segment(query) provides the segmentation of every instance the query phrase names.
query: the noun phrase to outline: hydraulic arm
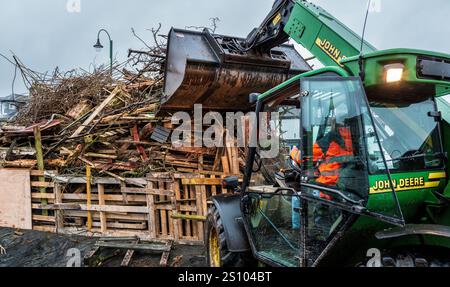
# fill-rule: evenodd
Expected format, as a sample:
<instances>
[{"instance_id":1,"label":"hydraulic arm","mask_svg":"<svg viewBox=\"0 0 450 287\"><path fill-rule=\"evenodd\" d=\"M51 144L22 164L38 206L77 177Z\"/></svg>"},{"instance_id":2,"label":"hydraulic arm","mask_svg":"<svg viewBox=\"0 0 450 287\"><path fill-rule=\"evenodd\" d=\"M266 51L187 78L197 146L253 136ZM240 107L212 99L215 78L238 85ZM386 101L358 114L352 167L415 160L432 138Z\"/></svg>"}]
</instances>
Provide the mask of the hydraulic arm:
<instances>
[{"instance_id":1,"label":"hydraulic arm","mask_svg":"<svg viewBox=\"0 0 450 287\"><path fill-rule=\"evenodd\" d=\"M306 48L325 66L341 66L341 61L347 58L359 55L362 41L360 37L320 7L303 0L276 0L272 9L260 26L252 31L246 39L213 34L206 29L200 32L172 29L169 35L165 74L164 97L162 101L162 111L183 109L190 110L196 104L202 104L204 108L230 110L230 109L251 110L252 108L248 101L248 94L253 93L262 93L294 76L311 70L310 66L298 53L293 46L284 44L291 38ZM377 50L365 41L362 46L363 54Z\"/></svg>"},{"instance_id":2,"label":"hydraulic arm","mask_svg":"<svg viewBox=\"0 0 450 287\"><path fill-rule=\"evenodd\" d=\"M254 29L239 48L244 50L253 49L266 51L285 42L290 38L300 44L311 52L320 62L326 66L341 66L341 61L346 58L359 55L362 46L362 54L376 51L376 48L366 42L362 42L362 38L322 8L306 1L302 0L277 0L274 5L271 11L259 27Z\"/></svg>"}]
</instances>

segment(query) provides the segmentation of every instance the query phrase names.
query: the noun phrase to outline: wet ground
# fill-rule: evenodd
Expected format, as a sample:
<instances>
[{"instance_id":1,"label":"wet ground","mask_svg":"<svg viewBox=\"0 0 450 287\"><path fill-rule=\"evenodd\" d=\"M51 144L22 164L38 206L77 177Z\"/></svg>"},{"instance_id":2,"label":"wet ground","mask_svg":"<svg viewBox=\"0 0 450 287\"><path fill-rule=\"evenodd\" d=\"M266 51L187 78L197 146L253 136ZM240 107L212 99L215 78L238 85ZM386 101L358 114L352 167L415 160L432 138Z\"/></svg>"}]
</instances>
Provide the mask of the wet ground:
<instances>
[{"instance_id":1,"label":"wet ground","mask_svg":"<svg viewBox=\"0 0 450 287\"><path fill-rule=\"evenodd\" d=\"M0 267L65 267L73 258L73 250L79 250L82 259L93 248L97 239L88 237L61 235L35 231L16 230L8 228L0 228L0 249L4 248L5 254L0 251ZM205 266L204 247L200 246L174 245L171 251L168 262L169 266L182 267L198 267ZM158 267L161 258L161 254L156 254L145 251L136 251L133 256L129 266L132 267ZM125 250L120 251L107 249L101 252L102 255L101 266L112 267L119 267L125 254ZM83 260L81 260L81 265L84 265Z\"/></svg>"}]
</instances>

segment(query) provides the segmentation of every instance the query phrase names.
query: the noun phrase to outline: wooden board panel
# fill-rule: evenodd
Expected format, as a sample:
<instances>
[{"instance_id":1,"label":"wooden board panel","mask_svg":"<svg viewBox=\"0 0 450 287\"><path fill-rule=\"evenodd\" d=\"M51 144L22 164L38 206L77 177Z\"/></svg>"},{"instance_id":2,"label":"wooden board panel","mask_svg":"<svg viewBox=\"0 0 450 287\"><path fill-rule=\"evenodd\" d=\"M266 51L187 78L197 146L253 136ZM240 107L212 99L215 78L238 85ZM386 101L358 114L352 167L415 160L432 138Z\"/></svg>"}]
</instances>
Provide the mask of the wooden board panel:
<instances>
[{"instance_id":1,"label":"wooden board panel","mask_svg":"<svg viewBox=\"0 0 450 287\"><path fill-rule=\"evenodd\" d=\"M18 169L0 169L0 226L24 229L32 229L31 197L30 177L30 173L28 170Z\"/></svg>"}]
</instances>

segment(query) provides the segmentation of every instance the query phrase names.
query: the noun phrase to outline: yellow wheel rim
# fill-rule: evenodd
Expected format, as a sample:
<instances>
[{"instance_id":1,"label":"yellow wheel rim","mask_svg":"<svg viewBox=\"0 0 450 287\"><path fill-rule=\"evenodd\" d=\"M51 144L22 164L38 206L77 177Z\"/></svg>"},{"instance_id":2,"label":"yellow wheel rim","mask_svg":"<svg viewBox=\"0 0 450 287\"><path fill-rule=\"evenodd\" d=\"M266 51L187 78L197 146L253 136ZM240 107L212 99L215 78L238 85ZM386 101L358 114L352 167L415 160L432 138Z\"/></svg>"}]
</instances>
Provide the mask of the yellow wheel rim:
<instances>
[{"instance_id":1,"label":"yellow wheel rim","mask_svg":"<svg viewBox=\"0 0 450 287\"><path fill-rule=\"evenodd\" d=\"M220 252L218 236L216 230L212 227L209 233L209 255L210 263L211 267L219 267L221 266L220 259Z\"/></svg>"}]
</instances>

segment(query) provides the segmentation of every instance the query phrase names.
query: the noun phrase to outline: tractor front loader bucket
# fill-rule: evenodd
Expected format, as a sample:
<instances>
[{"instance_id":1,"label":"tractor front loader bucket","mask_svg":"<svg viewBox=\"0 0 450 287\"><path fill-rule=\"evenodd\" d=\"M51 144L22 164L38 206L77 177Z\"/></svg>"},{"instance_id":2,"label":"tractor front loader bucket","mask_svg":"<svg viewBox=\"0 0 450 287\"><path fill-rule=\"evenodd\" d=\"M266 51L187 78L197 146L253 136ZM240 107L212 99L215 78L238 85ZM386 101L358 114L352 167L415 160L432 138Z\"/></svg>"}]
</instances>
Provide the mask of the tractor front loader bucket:
<instances>
[{"instance_id":1,"label":"tractor front loader bucket","mask_svg":"<svg viewBox=\"0 0 450 287\"><path fill-rule=\"evenodd\" d=\"M264 53L252 50L248 51L240 51L235 48L238 38L212 34L206 28L203 32L172 29L169 34L168 39L167 55L165 72L164 95L162 99L161 110L192 110L195 104L202 104L204 109L225 110L239 110L243 111L250 110L251 106L248 99L249 93L263 93L295 75L311 70L311 68L295 49L293 45L282 45Z\"/></svg>"}]
</instances>

